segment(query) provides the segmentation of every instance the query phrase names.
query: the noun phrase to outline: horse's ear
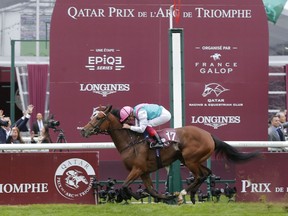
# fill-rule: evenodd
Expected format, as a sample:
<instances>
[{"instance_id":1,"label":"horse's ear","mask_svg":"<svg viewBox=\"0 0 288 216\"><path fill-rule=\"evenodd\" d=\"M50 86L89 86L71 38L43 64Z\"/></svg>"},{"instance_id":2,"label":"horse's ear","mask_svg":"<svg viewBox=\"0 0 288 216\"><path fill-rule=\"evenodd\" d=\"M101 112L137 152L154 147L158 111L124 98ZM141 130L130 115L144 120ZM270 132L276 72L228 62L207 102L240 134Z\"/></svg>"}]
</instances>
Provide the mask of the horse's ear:
<instances>
[{"instance_id":1,"label":"horse's ear","mask_svg":"<svg viewBox=\"0 0 288 216\"><path fill-rule=\"evenodd\" d=\"M106 108L107 106L106 111L106 112L110 112L112 109L112 105L107 105Z\"/></svg>"}]
</instances>

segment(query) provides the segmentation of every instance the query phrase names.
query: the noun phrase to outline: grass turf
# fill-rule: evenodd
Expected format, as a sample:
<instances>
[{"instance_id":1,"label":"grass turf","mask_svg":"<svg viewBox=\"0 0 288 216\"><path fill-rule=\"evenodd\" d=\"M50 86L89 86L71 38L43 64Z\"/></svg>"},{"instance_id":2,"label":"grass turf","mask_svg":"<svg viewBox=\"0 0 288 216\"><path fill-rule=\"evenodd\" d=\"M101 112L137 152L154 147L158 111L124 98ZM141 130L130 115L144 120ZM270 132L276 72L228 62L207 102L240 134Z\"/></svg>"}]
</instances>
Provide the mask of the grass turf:
<instances>
[{"instance_id":1,"label":"grass turf","mask_svg":"<svg viewBox=\"0 0 288 216\"><path fill-rule=\"evenodd\" d=\"M247 203L229 202L231 203L223 202L216 203L210 202L206 202L202 203L197 203L194 205L190 204L176 205L169 205L161 203L153 204L155 203L140 204L142 203L134 204L114 204L110 203L98 205L64 204L27 205L7 206L0 206L0 216L40 216L47 215L56 216L60 215L63 216L83 216L98 215L105 216L125 216L129 215L136 216L159 216L163 215L168 216L177 215L186 216L190 215L229 216L254 216L267 215L271 216L288 215L288 204L282 203Z\"/></svg>"}]
</instances>

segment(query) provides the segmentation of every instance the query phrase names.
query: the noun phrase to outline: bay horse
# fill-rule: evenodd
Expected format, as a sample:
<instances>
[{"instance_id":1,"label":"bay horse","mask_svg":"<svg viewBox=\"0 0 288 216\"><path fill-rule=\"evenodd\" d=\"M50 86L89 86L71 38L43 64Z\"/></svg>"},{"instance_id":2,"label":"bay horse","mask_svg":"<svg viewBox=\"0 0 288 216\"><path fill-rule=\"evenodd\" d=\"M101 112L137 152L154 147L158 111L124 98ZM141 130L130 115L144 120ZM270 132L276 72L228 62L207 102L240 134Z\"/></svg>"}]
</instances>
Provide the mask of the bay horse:
<instances>
[{"instance_id":1,"label":"bay horse","mask_svg":"<svg viewBox=\"0 0 288 216\"><path fill-rule=\"evenodd\" d=\"M228 144L216 138L206 131L195 126L186 126L179 128L168 128L157 132L164 141L165 147L160 150L150 149L144 134L135 132L128 129L123 129L120 121L119 110L114 109L110 106L100 106L95 109L88 124L83 127L80 134L84 137L88 137L91 135L103 134L110 135L117 149L120 154L126 168L130 171L123 184L121 190L123 196L132 196L139 201L140 197L128 188L131 183L140 177L145 185L147 191L152 197L160 199L168 199L172 198L162 194L158 194L156 190L154 190L152 181L149 174L163 167L169 166L174 161L179 160L194 174L194 181L181 191L178 197L179 204L183 202L183 196L190 192L192 202L195 204L195 195L201 185L213 172L202 164L215 152L216 156L223 157L232 162L244 162L249 160L258 156L259 152L242 153ZM161 160L159 164L159 159Z\"/></svg>"}]
</instances>

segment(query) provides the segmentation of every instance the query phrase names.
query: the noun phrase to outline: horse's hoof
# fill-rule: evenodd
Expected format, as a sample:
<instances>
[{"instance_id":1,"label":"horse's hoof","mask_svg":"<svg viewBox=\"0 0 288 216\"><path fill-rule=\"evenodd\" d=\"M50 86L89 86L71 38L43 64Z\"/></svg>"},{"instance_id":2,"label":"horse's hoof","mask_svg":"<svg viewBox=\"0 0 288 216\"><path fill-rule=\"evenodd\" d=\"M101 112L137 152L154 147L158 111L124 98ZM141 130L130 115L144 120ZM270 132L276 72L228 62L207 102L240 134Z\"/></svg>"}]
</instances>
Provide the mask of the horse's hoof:
<instances>
[{"instance_id":1,"label":"horse's hoof","mask_svg":"<svg viewBox=\"0 0 288 216\"><path fill-rule=\"evenodd\" d=\"M168 200L172 200L176 198L179 194L177 195L174 194L176 193L172 194L168 192L167 192L164 194L165 198L163 199Z\"/></svg>"},{"instance_id":2,"label":"horse's hoof","mask_svg":"<svg viewBox=\"0 0 288 216\"><path fill-rule=\"evenodd\" d=\"M183 199L178 199L178 203L176 204L181 205L184 203Z\"/></svg>"},{"instance_id":3,"label":"horse's hoof","mask_svg":"<svg viewBox=\"0 0 288 216\"><path fill-rule=\"evenodd\" d=\"M195 204L196 202L196 200L195 199L191 199L192 204Z\"/></svg>"},{"instance_id":4,"label":"horse's hoof","mask_svg":"<svg viewBox=\"0 0 288 216\"><path fill-rule=\"evenodd\" d=\"M168 195L166 199L168 200L172 200L176 198L178 196L171 195L169 197Z\"/></svg>"},{"instance_id":5,"label":"horse's hoof","mask_svg":"<svg viewBox=\"0 0 288 216\"><path fill-rule=\"evenodd\" d=\"M172 194L175 196L179 196L180 194L181 193L177 191Z\"/></svg>"},{"instance_id":6,"label":"horse's hoof","mask_svg":"<svg viewBox=\"0 0 288 216\"><path fill-rule=\"evenodd\" d=\"M179 193L184 196L187 195L187 191L184 189Z\"/></svg>"}]
</instances>

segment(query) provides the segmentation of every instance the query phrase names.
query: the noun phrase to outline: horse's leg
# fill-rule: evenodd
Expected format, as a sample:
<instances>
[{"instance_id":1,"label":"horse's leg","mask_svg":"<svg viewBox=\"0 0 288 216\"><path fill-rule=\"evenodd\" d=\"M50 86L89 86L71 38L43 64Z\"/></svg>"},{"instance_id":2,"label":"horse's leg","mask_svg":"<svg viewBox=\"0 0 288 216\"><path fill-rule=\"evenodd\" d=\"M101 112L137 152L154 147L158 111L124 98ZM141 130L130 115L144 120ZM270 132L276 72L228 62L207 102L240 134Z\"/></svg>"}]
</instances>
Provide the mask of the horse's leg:
<instances>
[{"instance_id":1,"label":"horse's leg","mask_svg":"<svg viewBox=\"0 0 288 216\"><path fill-rule=\"evenodd\" d=\"M183 195L186 195L188 191L191 195L191 200L194 205L195 203L195 195L202 184L207 178L212 173L211 170L201 164L194 164L190 165L185 164L194 175L194 181L185 189L181 191L179 196L178 198L178 202L180 205L183 201Z\"/></svg>"},{"instance_id":2,"label":"horse's leg","mask_svg":"<svg viewBox=\"0 0 288 216\"><path fill-rule=\"evenodd\" d=\"M193 204L195 204L195 195L204 181L212 174L211 170L206 167L202 165L201 164L200 171L200 175L198 179L198 182L192 187L191 185L190 189L188 185L187 190L188 191L190 191L191 196L192 200L194 200Z\"/></svg>"},{"instance_id":3,"label":"horse's leg","mask_svg":"<svg viewBox=\"0 0 288 216\"><path fill-rule=\"evenodd\" d=\"M141 178L143 182L145 187L146 187L147 191L152 197L162 199L168 199L168 197L164 195L160 194L158 194L158 192L154 189L152 181L149 175L149 174L146 173L146 174L141 175Z\"/></svg>"},{"instance_id":4,"label":"horse's leg","mask_svg":"<svg viewBox=\"0 0 288 216\"><path fill-rule=\"evenodd\" d=\"M136 167L132 168L132 169L122 185L122 193L125 193L121 195L124 196L126 196L126 194L130 195L137 200L138 200L142 197L140 197L134 193L128 188L130 184L134 182L142 173L142 170L138 168L134 168Z\"/></svg>"}]
</instances>

